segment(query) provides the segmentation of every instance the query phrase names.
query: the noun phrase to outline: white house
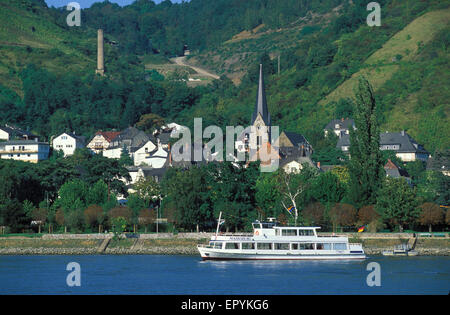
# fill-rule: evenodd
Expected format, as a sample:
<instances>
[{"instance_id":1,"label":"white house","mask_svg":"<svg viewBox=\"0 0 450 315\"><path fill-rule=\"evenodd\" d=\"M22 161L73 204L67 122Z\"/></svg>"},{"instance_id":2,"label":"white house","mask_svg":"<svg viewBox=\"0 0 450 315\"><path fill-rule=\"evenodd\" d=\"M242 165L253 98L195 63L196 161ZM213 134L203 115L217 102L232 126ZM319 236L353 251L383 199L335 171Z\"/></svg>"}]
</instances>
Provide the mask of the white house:
<instances>
[{"instance_id":1,"label":"white house","mask_svg":"<svg viewBox=\"0 0 450 315\"><path fill-rule=\"evenodd\" d=\"M31 140L15 140L17 141L0 142L0 159L10 159L23 161L36 163L42 160L48 159L49 153L49 144L44 142L40 142Z\"/></svg>"},{"instance_id":2,"label":"white house","mask_svg":"<svg viewBox=\"0 0 450 315\"><path fill-rule=\"evenodd\" d=\"M52 144L53 150L57 151L62 150L64 153L64 157L68 156L73 155L75 149L85 148L85 138L81 136L76 136L75 134L69 133L64 133L60 135L53 139Z\"/></svg>"},{"instance_id":3,"label":"white house","mask_svg":"<svg viewBox=\"0 0 450 315\"><path fill-rule=\"evenodd\" d=\"M95 134L95 135L91 140L87 146L90 149L97 154L105 150L109 147L111 143L120 133L121 132L106 132L100 131Z\"/></svg>"},{"instance_id":4,"label":"white house","mask_svg":"<svg viewBox=\"0 0 450 315\"><path fill-rule=\"evenodd\" d=\"M134 152L133 156L134 158L134 165L137 166L147 164L146 159L148 159L151 155L157 148L157 147L152 141L148 141L148 142Z\"/></svg>"},{"instance_id":5,"label":"white house","mask_svg":"<svg viewBox=\"0 0 450 315\"><path fill-rule=\"evenodd\" d=\"M135 164L136 166L140 166L142 165L151 167L155 169L163 168L167 161L169 153L163 149L161 145L159 145L156 151L152 152L151 153L151 154L146 155L142 152L138 154L138 159L136 159L136 154L139 150L135 152Z\"/></svg>"}]
</instances>

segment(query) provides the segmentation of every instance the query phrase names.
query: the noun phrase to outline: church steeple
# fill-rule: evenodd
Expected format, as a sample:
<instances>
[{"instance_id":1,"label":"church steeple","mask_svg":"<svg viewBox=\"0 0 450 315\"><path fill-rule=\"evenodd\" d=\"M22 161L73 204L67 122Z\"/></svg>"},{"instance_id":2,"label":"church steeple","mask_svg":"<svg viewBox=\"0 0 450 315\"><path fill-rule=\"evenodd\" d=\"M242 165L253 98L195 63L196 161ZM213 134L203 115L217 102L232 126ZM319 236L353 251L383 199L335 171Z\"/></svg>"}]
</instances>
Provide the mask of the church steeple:
<instances>
[{"instance_id":1,"label":"church steeple","mask_svg":"<svg viewBox=\"0 0 450 315\"><path fill-rule=\"evenodd\" d=\"M259 114L260 114L262 119L264 122L266 126L270 126L271 122L270 115L268 110L266 96L265 91L264 80L263 75L262 64L260 64L260 69L259 80L257 96L255 107L255 110L252 116L251 126L252 124L253 126L258 115Z\"/></svg>"}]
</instances>

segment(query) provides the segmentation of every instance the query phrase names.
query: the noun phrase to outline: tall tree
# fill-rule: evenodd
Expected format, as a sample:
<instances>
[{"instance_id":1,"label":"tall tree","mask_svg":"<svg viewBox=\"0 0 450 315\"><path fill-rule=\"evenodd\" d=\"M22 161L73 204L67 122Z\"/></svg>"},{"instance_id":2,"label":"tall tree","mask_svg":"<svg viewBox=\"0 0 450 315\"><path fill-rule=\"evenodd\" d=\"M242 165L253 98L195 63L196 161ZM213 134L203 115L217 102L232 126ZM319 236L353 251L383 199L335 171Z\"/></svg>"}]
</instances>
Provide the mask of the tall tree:
<instances>
[{"instance_id":1,"label":"tall tree","mask_svg":"<svg viewBox=\"0 0 450 315\"><path fill-rule=\"evenodd\" d=\"M418 206L418 202L416 198L414 189L409 186L405 179L386 178L385 182L379 194L376 205L376 210L381 216L383 220L392 226L398 226L399 231L402 232L405 225L415 222L419 216L421 212L420 208Z\"/></svg>"},{"instance_id":2,"label":"tall tree","mask_svg":"<svg viewBox=\"0 0 450 315\"><path fill-rule=\"evenodd\" d=\"M380 147L380 136L377 115L377 107L373 90L368 80L364 78L360 78L357 90L355 92L356 99L354 113L354 117L356 130L350 129L350 151L351 159L348 166L350 175L349 197L356 205L374 204L384 176L384 172Z\"/></svg>"}]
</instances>

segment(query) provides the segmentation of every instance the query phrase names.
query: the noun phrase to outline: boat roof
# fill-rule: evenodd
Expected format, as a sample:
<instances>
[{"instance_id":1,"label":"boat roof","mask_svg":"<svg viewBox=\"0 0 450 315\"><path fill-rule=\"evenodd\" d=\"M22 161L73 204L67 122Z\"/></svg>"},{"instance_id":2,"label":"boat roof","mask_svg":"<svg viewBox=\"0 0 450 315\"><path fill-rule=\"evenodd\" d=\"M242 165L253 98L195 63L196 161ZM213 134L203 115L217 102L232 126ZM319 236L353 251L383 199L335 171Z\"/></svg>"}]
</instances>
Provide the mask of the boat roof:
<instances>
[{"instance_id":1,"label":"boat roof","mask_svg":"<svg viewBox=\"0 0 450 315\"><path fill-rule=\"evenodd\" d=\"M276 226L273 228L284 229L321 229L321 227L308 227L292 226Z\"/></svg>"}]
</instances>

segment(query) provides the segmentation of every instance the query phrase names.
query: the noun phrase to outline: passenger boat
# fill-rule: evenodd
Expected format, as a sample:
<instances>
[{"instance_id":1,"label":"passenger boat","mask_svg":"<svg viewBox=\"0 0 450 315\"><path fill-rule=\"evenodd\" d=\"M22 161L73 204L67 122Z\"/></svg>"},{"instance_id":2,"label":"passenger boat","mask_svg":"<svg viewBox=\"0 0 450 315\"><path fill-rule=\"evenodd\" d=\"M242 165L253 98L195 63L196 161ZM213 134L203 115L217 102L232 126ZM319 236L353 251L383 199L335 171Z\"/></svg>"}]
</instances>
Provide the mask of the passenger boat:
<instances>
[{"instance_id":1,"label":"passenger boat","mask_svg":"<svg viewBox=\"0 0 450 315\"><path fill-rule=\"evenodd\" d=\"M218 233L220 218L216 234L211 239L207 245L198 245L198 249L203 260L309 260L316 259L326 260L349 259L365 259L366 257L361 244L348 243L348 236L319 236L317 231L321 227L310 227L278 226L277 222L273 220L266 222L256 221L252 223L253 229L253 234L230 235Z\"/></svg>"}]
</instances>

